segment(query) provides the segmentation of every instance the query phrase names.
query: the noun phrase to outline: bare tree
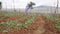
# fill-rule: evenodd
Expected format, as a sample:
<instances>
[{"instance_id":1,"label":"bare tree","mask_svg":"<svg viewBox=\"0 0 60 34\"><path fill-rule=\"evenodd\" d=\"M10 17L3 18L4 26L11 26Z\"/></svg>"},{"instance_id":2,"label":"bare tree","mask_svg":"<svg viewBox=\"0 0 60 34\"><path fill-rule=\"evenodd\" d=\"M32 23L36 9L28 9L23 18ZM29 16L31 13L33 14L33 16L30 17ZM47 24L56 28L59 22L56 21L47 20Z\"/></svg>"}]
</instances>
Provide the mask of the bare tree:
<instances>
[{"instance_id":1,"label":"bare tree","mask_svg":"<svg viewBox=\"0 0 60 34\"><path fill-rule=\"evenodd\" d=\"M59 4L59 0L57 0L57 3L55 13L55 22L57 22L56 18L57 19L58 18L58 14Z\"/></svg>"},{"instance_id":2,"label":"bare tree","mask_svg":"<svg viewBox=\"0 0 60 34\"><path fill-rule=\"evenodd\" d=\"M29 10L29 13L32 13L30 12L33 9L33 6L35 5L35 3L31 2L27 4L25 12L26 11L26 15L28 13L28 10ZM29 10L30 9L30 10Z\"/></svg>"},{"instance_id":3,"label":"bare tree","mask_svg":"<svg viewBox=\"0 0 60 34\"><path fill-rule=\"evenodd\" d=\"M13 5L14 11L16 11L15 8L15 4L14 0L13 1Z\"/></svg>"},{"instance_id":4,"label":"bare tree","mask_svg":"<svg viewBox=\"0 0 60 34\"><path fill-rule=\"evenodd\" d=\"M0 9L2 9L2 2L0 2Z\"/></svg>"},{"instance_id":5,"label":"bare tree","mask_svg":"<svg viewBox=\"0 0 60 34\"><path fill-rule=\"evenodd\" d=\"M57 0L57 5L55 13L56 18L57 16L59 4L59 0Z\"/></svg>"}]
</instances>

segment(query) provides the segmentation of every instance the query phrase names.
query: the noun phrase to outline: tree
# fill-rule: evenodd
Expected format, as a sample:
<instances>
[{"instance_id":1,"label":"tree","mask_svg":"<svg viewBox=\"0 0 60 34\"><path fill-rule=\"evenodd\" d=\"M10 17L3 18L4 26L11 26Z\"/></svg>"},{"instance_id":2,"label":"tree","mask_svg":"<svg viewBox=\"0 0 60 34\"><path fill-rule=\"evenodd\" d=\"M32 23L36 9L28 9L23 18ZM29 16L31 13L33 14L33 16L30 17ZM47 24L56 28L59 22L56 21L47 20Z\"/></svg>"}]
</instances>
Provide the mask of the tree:
<instances>
[{"instance_id":1,"label":"tree","mask_svg":"<svg viewBox=\"0 0 60 34\"><path fill-rule=\"evenodd\" d=\"M0 2L0 10L2 7L2 2Z\"/></svg>"},{"instance_id":2,"label":"tree","mask_svg":"<svg viewBox=\"0 0 60 34\"><path fill-rule=\"evenodd\" d=\"M30 2L29 6L32 10L33 9L33 5L35 5L35 3L31 2Z\"/></svg>"},{"instance_id":3,"label":"tree","mask_svg":"<svg viewBox=\"0 0 60 34\"><path fill-rule=\"evenodd\" d=\"M57 5L55 13L55 16L57 16L58 8L59 4L59 0L57 0Z\"/></svg>"},{"instance_id":4,"label":"tree","mask_svg":"<svg viewBox=\"0 0 60 34\"><path fill-rule=\"evenodd\" d=\"M15 1L13 0L13 7L15 12L16 12L15 7Z\"/></svg>"},{"instance_id":5,"label":"tree","mask_svg":"<svg viewBox=\"0 0 60 34\"><path fill-rule=\"evenodd\" d=\"M57 24L57 20L56 20L59 16L58 15L59 4L59 0L57 0L57 5L55 6L57 6L55 11L55 21Z\"/></svg>"},{"instance_id":6,"label":"tree","mask_svg":"<svg viewBox=\"0 0 60 34\"><path fill-rule=\"evenodd\" d=\"M27 15L29 8L31 12L31 9L33 9L33 5L35 5L35 3L31 2L28 4L27 3L26 10L25 9Z\"/></svg>"}]
</instances>

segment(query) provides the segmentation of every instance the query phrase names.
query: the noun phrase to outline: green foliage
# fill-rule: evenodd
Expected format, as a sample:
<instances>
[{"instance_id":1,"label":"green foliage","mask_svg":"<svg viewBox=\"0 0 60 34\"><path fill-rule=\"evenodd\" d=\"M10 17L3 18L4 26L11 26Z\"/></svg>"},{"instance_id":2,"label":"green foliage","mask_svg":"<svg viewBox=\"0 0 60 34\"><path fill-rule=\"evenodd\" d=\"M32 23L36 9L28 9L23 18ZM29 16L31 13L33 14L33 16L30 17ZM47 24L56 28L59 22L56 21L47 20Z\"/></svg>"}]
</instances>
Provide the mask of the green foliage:
<instances>
[{"instance_id":1,"label":"green foliage","mask_svg":"<svg viewBox=\"0 0 60 34\"><path fill-rule=\"evenodd\" d=\"M6 11L2 11L0 15L4 18L5 17L17 16L21 15L20 16L24 15L17 12L12 12Z\"/></svg>"},{"instance_id":2,"label":"green foliage","mask_svg":"<svg viewBox=\"0 0 60 34\"><path fill-rule=\"evenodd\" d=\"M15 21L11 20L6 22L2 22L1 25L5 27L7 27L7 29L2 32L7 32L11 29L18 28L16 27L21 28L23 28L27 26L32 24L32 22L35 18L36 15L27 15L19 19L13 20ZM26 19L27 17L29 19L29 20L22 24L17 21ZM30 19L28 17L29 17L32 16L32 18ZM1 27L0 30L2 30Z\"/></svg>"},{"instance_id":3,"label":"green foliage","mask_svg":"<svg viewBox=\"0 0 60 34\"><path fill-rule=\"evenodd\" d=\"M32 24L33 19L34 21L35 16L32 15L32 18L24 23L25 24L17 24L18 27L23 28L26 26L30 25L31 24Z\"/></svg>"},{"instance_id":4,"label":"green foliage","mask_svg":"<svg viewBox=\"0 0 60 34\"><path fill-rule=\"evenodd\" d=\"M48 20L50 20L54 22L57 21L57 24L55 26L59 31L60 29L60 18L57 18L52 14L49 15L49 14L45 16Z\"/></svg>"},{"instance_id":5,"label":"green foliage","mask_svg":"<svg viewBox=\"0 0 60 34\"><path fill-rule=\"evenodd\" d=\"M9 27L12 29L16 28L16 25L13 25Z\"/></svg>"},{"instance_id":6,"label":"green foliage","mask_svg":"<svg viewBox=\"0 0 60 34\"><path fill-rule=\"evenodd\" d=\"M0 25L4 26L8 26L8 24L6 23L4 23Z\"/></svg>"},{"instance_id":7,"label":"green foliage","mask_svg":"<svg viewBox=\"0 0 60 34\"><path fill-rule=\"evenodd\" d=\"M2 28L0 28L0 31L2 31Z\"/></svg>"},{"instance_id":8,"label":"green foliage","mask_svg":"<svg viewBox=\"0 0 60 34\"><path fill-rule=\"evenodd\" d=\"M53 21L53 23L56 19L53 14L49 14L44 16L49 20Z\"/></svg>"},{"instance_id":9,"label":"green foliage","mask_svg":"<svg viewBox=\"0 0 60 34\"><path fill-rule=\"evenodd\" d=\"M24 23L24 26L26 26L30 24L32 24L32 22L35 18L34 14L32 17L32 18Z\"/></svg>"},{"instance_id":10,"label":"green foliage","mask_svg":"<svg viewBox=\"0 0 60 34\"><path fill-rule=\"evenodd\" d=\"M7 22L2 22L1 25L4 26L8 26L13 24L13 21L9 21Z\"/></svg>"},{"instance_id":11,"label":"green foliage","mask_svg":"<svg viewBox=\"0 0 60 34\"><path fill-rule=\"evenodd\" d=\"M56 28L60 30L60 23L57 23L56 26Z\"/></svg>"},{"instance_id":12,"label":"green foliage","mask_svg":"<svg viewBox=\"0 0 60 34\"><path fill-rule=\"evenodd\" d=\"M20 24L16 27L23 28L24 28L24 24Z\"/></svg>"}]
</instances>

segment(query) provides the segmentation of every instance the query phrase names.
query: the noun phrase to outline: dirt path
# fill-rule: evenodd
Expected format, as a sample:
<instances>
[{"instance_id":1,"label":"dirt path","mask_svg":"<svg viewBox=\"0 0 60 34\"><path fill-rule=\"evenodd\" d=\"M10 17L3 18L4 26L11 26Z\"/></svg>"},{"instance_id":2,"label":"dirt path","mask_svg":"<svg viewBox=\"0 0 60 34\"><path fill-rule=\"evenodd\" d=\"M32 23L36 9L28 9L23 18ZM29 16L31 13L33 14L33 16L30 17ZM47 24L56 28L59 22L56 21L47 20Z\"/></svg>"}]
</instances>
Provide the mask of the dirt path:
<instances>
[{"instance_id":1,"label":"dirt path","mask_svg":"<svg viewBox=\"0 0 60 34\"><path fill-rule=\"evenodd\" d=\"M37 22L33 21L36 23L36 22L40 24L38 28L37 27L37 31L36 29L33 34L60 34L60 31L57 30L54 25L54 22L47 20L45 17L41 16L37 16L36 21Z\"/></svg>"},{"instance_id":2,"label":"dirt path","mask_svg":"<svg viewBox=\"0 0 60 34\"><path fill-rule=\"evenodd\" d=\"M35 30L33 34L41 34L45 32L44 25L45 27L45 22L42 17L43 16L37 16L36 19L37 20L33 22L38 23L39 23L39 28L38 26L37 30Z\"/></svg>"}]
</instances>

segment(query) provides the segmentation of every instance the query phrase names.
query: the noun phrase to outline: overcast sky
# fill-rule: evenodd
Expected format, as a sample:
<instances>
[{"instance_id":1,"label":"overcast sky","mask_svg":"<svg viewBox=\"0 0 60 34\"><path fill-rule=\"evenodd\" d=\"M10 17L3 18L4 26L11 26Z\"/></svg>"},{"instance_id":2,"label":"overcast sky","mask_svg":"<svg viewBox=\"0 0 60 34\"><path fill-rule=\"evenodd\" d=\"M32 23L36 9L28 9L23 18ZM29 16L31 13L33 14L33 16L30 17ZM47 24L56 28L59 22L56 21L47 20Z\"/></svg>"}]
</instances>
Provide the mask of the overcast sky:
<instances>
[{"instance_id":1,"label":"overcast sky","mask_svg":"<svg viewBox=\"0 0 60 34\"><path fill-rule=\"evenodd\" d=\"M52 6L56 6L56 4L57 0L4 0L0 0L2 3L3 8L7 8L5 7L10 8L15 8L13 7L18 8L25 8L25 7L27 4L28 3L31 1L37 4L36 5L36 6L43 5ZM59 5L60 7L60 2ZM14 1L14 3L12 2ZM59 1L60 1L60 0L59 0Z\"/></svg>"}]
</instances>

